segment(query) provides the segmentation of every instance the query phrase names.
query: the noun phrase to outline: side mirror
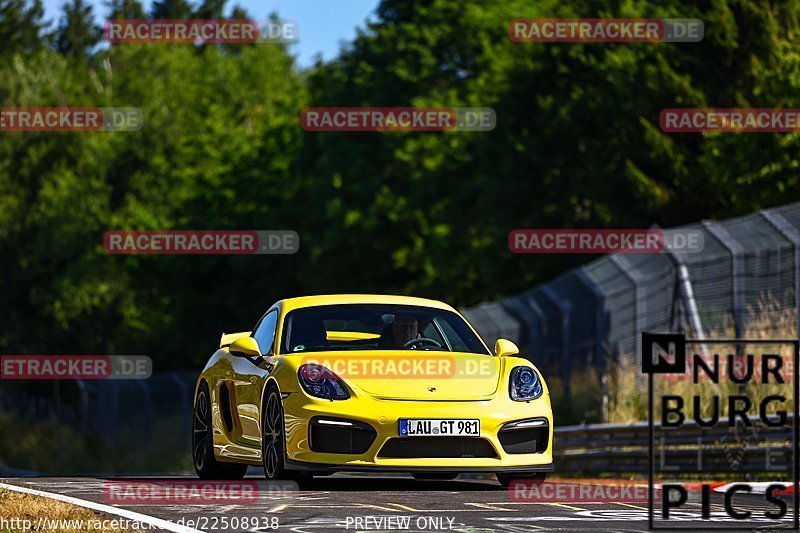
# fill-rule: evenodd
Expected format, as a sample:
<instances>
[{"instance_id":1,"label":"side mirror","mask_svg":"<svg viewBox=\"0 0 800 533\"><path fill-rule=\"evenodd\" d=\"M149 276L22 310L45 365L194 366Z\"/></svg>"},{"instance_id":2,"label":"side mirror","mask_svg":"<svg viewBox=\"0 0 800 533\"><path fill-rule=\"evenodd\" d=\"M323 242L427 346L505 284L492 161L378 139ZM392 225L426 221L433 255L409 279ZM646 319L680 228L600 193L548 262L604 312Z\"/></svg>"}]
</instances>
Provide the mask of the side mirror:
<instances>
[{"instance_id":1,"label":"side mirror","mask_svg":"<svg viewBox=\"0 0 800 533\"><path fill-rule=\"evenodd\" d=\"M253 357L262 355L257 342L253 337L245 336L237 339L230 345L229 350L232 355L243 357Z\"/></svg>"},{"instance_id":2,"label":"side mirror","mask_svg":"<svg viewBox=\"0 0 800 533\"><path fill-rule=\"evenodd\" d=\"M514 343L509 340L501 338L497 340L494 347L494 351L496 356L509 356L514 355L519 353L519 349Z\"/></svg>"}]
</instances>

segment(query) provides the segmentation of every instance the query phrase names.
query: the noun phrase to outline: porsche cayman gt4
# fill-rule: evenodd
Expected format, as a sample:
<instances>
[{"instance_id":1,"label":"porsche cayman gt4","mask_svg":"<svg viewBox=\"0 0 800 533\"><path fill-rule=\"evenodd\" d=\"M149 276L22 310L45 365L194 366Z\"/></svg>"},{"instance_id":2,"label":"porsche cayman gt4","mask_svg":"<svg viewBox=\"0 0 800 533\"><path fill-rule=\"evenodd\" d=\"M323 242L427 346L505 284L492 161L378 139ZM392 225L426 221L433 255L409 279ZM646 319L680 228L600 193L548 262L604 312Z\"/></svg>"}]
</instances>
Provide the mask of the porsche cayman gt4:
<instances>
[{"instance_id":1,"label":"porsche cayman gt4","mask_svg":"<svg viewBox=\"0 0 800 533\"><path fill-rule=\"evenodd\" d=\"M300 480L337 471L372 471L407 472L419 478L451 479L463 472L493 472L504 485L519 477L541 482L552 469L552 412L547 384L531 361L519 356L517 347L506 339L497 340L493 353L458 311L439 301L399 296L335 295L285 299L270 307L251 331L222 335L219 349L211 356L196 384L192 430L194 466L201 479L233 479L243 477L248 465L262 465L267 478Z\"/></svg>"}]
</instances>

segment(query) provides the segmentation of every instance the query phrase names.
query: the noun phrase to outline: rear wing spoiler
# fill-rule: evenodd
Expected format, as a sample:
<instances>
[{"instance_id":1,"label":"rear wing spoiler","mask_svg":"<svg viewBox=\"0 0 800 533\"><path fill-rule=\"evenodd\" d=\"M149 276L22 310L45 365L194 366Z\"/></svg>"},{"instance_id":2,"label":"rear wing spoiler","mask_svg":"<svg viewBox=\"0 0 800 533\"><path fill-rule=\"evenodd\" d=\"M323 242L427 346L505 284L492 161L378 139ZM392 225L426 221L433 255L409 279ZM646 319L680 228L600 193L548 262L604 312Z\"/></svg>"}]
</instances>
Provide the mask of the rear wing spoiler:
<instances>
[{"instance_id":1,"label":"rear wing spoiler","mask_svg":"<svg viewBox=\"0 0 800 533\"><path fill-rule=\"evenodd\" d=\"M226 347L231 345L234 341L242 337L250 336L251 331L244 331L246 332L228 333L222 333L220 341L220 348Z\"/></svg>"}]
</instances>

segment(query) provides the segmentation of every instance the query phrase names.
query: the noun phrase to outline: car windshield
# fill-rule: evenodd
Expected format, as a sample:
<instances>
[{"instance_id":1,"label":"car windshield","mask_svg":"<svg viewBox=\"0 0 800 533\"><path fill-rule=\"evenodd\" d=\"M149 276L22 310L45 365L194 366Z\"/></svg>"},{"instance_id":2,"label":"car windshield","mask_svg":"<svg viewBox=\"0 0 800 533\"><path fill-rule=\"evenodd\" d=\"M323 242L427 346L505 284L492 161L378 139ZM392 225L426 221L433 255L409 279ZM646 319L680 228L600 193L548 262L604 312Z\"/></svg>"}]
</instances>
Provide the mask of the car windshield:
<instances>
[{"instance_id":1,"label":"car windshield","mask_svg":"<svg viewBox=\"0 0 800 533\"><path fill-rule=\"evenodd\" d=\"M371 304L346 304L296 309L288 314L284 325L280 351L285 354L316 351L377 350L410 349L432 351L465 352L490 355L485 346L465 321L458 315L450 311L426 307L401 305Z\"/></svg>"}]
</instances>

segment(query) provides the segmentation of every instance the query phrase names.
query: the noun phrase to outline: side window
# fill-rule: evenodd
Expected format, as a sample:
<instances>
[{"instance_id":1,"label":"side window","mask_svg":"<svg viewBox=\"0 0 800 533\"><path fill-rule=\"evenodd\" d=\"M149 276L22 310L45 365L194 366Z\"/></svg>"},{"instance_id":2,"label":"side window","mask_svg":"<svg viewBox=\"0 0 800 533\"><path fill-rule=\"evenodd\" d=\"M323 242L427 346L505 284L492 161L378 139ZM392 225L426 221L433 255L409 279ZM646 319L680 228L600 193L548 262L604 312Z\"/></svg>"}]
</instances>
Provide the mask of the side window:
<instances>
[{"instance_id":1,"label":"side window","mask_svg":"<svg viewBox=\"0 0 800 533\"><path fill-rule=\"evenodd\" d=\"M276 331L278 313L277 311L273 311L263 318L253 336L257 343L262 354L266 354L271 351Z\"/></svg>"},{"instance_id":2,"label":"side window","mask_svg":"<svg viewBox=\"0 0 800 533\"><path fill-rule=\"evenodd\" d=\"M470 352L471 350L467 344L458 334L452 326L447 320L443 320L437 317L435 320L437 325L440 327L452 347L453 351L460 352Z\"/></svg>"},{"instance_id":3,"label":"side window","mask_svg":"<svg viewBox=\"0 0 800 533\"><path fill-rule=\"evenodd\" d=\"M425 329L421 333L421 337L429 338L435 340L441 344L443 349L447 349L447 345L437 329L432 320Z\"/></svg>"}]
</instances>

